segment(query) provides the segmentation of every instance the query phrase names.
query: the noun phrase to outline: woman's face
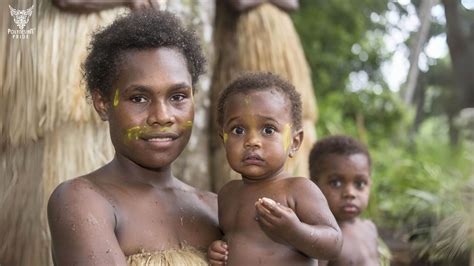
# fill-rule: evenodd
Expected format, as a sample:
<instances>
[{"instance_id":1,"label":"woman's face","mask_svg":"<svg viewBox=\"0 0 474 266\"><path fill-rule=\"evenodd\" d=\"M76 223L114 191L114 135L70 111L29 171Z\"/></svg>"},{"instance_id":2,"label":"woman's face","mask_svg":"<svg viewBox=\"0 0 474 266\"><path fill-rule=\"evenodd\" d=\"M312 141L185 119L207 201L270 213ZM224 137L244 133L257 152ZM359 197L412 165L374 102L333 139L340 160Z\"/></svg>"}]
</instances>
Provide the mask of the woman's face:
<instances>
[{"instance_id":1,"label":"woman's face","mask_svg":"<svg viewBox=\"0 0 474 266\"><path fill-rule=\"evenodd\" d=\"M144 167L154 169L169 166L179 155L183 150L191 135L194 113L192 80L184 56L176 50L167 48L160 48L147 50L126 52L121 61L119 76L115 82L111 93L108 97L94 96L94 104L101 117L109 121L111 139L117 153Z\"/></svg>"}]
</instances>

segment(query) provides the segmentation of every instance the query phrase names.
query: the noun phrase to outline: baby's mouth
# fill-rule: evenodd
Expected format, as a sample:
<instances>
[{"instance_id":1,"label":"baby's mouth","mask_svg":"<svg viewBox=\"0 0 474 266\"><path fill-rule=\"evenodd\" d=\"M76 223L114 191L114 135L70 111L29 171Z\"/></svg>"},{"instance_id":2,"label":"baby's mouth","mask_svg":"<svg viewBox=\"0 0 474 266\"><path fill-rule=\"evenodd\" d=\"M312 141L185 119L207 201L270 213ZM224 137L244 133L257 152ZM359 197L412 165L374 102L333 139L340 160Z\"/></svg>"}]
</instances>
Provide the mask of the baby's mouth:
<instances>
[{"instance_id":1,"label":"baby's mouth","mask_svg":"<svg viewBox=\"0 0 474 266\"><path fill-rule=\"evenodd\" d=\"M256 154L246 154L243 161L248 164L260 164L264 162L264 161L260 155Z\"/></svg>"}]
</instances>

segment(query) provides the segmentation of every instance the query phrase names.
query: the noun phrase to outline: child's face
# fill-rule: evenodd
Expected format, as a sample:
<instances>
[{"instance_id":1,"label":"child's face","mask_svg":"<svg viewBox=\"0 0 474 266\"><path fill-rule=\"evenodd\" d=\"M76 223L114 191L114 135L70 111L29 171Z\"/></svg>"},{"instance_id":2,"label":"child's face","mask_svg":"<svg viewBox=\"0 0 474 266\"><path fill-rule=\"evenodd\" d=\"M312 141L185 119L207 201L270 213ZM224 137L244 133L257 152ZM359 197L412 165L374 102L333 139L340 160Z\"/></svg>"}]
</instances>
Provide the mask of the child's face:
<instances>
[{"instance_id":1,"label":"child's face","mask_svg":"<svg viewBox=\"0 0 474 266\"><path fill-rule=\"evenodd\" d=\"M223 138L229 164L237 172L241 174L245 181L255 181L275 176L283 171L287 157L298 149L302 139L302 131L295 132L292 128L291 108L287 99L283 94L276 90L272 89L258 91L252 91L246 94L238 93L232 95L228 98L224 109L223 120Z\"/></svg>"},{"instance_id":2,"label":"child's face","mask_svg":"<svg viewBox=\"0 0 474 266\"><path fill-rule=\"evenodd\" d=\"M346 155L329 154L322 162L324 166L318 178L317 184L327 199L330 209L338 221L349 221L357 217L367 207L368 203L371 183L369 162L367 157L363 154L357 153L358 154Z\"/></svg>"},{"instance_id":3,"label":"child's face","mask_svg":"<svg viewBox=\"0 0 474 266\"><path fill-rule=\"evenodd\" d=\"M174 50L166 48L127 52L122 60L121 69L118 79L114 82L113 93L108 97L101 97L97 93L93 95L94 105L102 118L109 121L111 139L117 153L122 155L142 166L154 169L170 165L182 151L190 138L194 114L191 76L189 72L184 58L182 54Z\"/></svg>"}]
</instances>

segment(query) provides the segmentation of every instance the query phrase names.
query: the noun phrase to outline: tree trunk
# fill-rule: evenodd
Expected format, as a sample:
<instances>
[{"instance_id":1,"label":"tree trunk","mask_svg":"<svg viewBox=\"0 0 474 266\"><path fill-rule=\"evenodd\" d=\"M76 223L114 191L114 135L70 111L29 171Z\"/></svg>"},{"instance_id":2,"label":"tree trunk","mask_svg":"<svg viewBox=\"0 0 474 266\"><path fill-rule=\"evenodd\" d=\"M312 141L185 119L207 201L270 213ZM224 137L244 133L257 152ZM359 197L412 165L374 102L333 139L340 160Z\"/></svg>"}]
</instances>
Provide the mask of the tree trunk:
<instances>
[{"instance_id":1,"label":"tree trunk","mask_svg":"<svg viewBox=\"0 0 474 266\"><path fill-rule=\"evenodd\" d=\"M419 72L418 61L419 63L419 56L428 38L429 31L431 23L431 9L435 0L422 0L419 10L419 14L420 26L418 32L416 32L414 40L410 48L410 55L409 57L410 65L405 88L404 99L405 103L412 104L415 93L415 89L417 88L417 84Z\"/></svg>"}]
</instances>

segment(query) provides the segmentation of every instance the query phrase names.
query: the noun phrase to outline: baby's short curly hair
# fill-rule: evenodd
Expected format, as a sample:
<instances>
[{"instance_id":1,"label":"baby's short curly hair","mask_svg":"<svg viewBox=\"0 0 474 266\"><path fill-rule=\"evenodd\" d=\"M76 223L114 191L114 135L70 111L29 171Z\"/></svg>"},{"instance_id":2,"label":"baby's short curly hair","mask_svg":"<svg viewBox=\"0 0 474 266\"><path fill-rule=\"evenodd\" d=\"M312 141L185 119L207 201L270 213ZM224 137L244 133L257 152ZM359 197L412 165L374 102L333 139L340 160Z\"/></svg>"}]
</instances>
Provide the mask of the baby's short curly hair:
<instances>
[{"instance_id":1,"label":"baby's short curly hair","mask_svg":"<svg viewBox=\"0 0 474 266\"><path fill-rule=\"evenodd\" d=\"M320 140L315 143L310 152L309 159L310 176L313 181L317 181L318 177L324 168L322 164L324 160L328 155L333 154L347 156L355 154L363 154L368 158L369 168L371 165L371 159L370 155L366 146L360 142L349 136L337 135L320 139Z\"/></svg>"},{"instance_id":2,"label":"baby's short curly hair","mask_svg":"<svg viewBox=\"0 0 474 266\"><path fill-rule=\"evenodd\" d=\"M247 73L242 75L233 81L221 92L217 106L217 120L219 127L223 127L224 119L223 115L226 102L231 95L239 93L248 93L254 91L260 91L272 89L275 89L287 98L289 103L291 106L291 116L294 130L298 130L302 128L302 104L300 94L298 93L293 85L276 75L269 72L264 73L262 72L257 72L253 73Z\"/></svg>"},{"instance_id":3,"label":"baby's short curly hair","mask_svg":"<svg viewBox=\"0 0 474 266\"><path fill-rule=\"evenodd\" d=\"M96 89L106 96L110 95L113 82L119 76L121 60L125 52L151 49L164 47L174 49L182 53L185 59L192 78L193 86L198 80L200 75L204 73L205 69L205 59L200 44L199 40L193 31L185 28L176 16L169 12L150 9L145 9L130 13L115 20L112 24L97 32L92 36L92 40L88 49L89 53L82 67L87 86L89 93Z\"/></svg>"}]
</instances>

